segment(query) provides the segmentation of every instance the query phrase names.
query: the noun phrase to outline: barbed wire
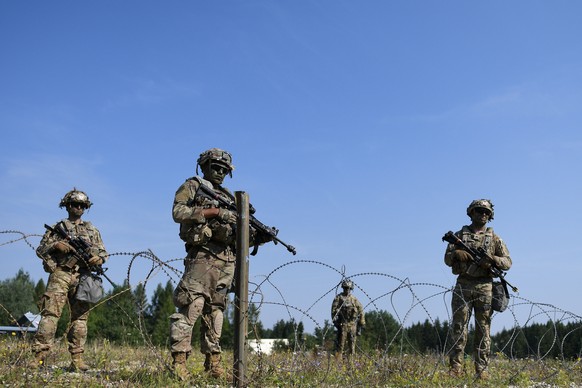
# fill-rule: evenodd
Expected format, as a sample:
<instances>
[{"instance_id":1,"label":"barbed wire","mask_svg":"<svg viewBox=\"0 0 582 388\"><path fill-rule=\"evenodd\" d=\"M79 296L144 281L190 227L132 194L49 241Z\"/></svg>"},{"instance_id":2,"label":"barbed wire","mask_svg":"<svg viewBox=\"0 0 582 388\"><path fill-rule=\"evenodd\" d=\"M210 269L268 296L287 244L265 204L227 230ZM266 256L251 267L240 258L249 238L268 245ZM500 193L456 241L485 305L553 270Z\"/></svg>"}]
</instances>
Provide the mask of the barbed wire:
<instances>
[{"instance_id":1,"label":"barbed wire","mask_svg":"<svg viewBox=\"0 0 582 388\"><path fill-rule=\"evenodd\" d=\"M371 381L396 373L414 374L414 369L423 370L420 380L429 380L444 367L451 340L450 334L438 335L438 347L431 350L433 357L418 357L411 361L408 352L418 355L426 355L426 350L419 349L413 340L406 335L407 328L415 323L413 319L430 322L433 327L438 323L451 327L452 315L450 299L454 291L451 287L428 282L414 282L407 278L402 279L388 273L374 272L346 273L345 265L337 268L321 260L298 259L278 265L265 275L256 275L262 279L249 284L249 302L255 305L259 314L267 309L282 310L286 317L296 323L305 321L321 334L316 349L306 349L304 335L296 324L292 346L292 352L287 362L270 358L265 348L253 353L249 360L250 378L261 379L264 369L297 377L307 368L313 368L321 372L321 384L336 380L331 376L336 370L333 366L337 361L332 357L334 329L327 320L332 298L336 295L342 280L349 279L363 296L364 311L388 312L394 319L397 327L391 328L390 322L381 321L386 339L373 354L358 345L359 360L372 366L367 373ZM558 371L547 367L550 361L561 361L560 368L570 371L580 367L581 343L576 358L572 359L565 356L565 347L569 339L582 329L582 317L551 304L532 301L520 295L511 295L511 302L506 312L513 322L504 343L493 343L495 351L511 360L518 360L525 331L531 324L542 322L549 326L535 343L526 343L531 355L528 362L537 364L543 372L536 381L543 382L556 376ZM150 249L138 252L115 252L108 256L125 256L130 258L123 287L112 293L95 305L94 309L106 303L115 303L121 295L134 290L137 285L142 285L145 291L153 280L169 280L175 286L184 272L179 268L185 258L161 259ZM285 275L290 271L303 266L313 267L326 273L312 285L312 298L297 301L295 290L286 288ZM117 305L140 333L145 345L165 370L169 368L167 354L153 343L147 331L142 310L136 320L133 314ZM34 251L36 247L29 239L43 236L5 229L0 234L18 236L0 243L0 247L23 242ZM507 381L515 381L530 365L515 365ZM557 325L572 322L575 326L560 337ZM252 328L249 333L249 339L261 340L259 330ZM138 265L141 270L147 268L146 276L133 280ZM359 385L356 381L343 380L344 385ZM446 319L441 322L438 317L444 313ZM556 346L560 356L554 357ZM321 311L327 312L322 319Z\"/></svg>"}]
</instances>

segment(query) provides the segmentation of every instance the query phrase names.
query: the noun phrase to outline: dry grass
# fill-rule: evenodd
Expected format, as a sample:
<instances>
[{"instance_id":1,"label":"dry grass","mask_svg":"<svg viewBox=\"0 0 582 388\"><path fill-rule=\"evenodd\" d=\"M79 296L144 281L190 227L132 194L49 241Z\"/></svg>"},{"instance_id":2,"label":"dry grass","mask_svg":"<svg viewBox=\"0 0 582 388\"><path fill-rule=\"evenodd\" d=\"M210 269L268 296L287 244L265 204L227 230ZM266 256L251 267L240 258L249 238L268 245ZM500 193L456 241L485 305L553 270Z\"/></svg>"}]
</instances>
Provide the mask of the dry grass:
<instances>
[{"instance_id":1,"label":"dry grass","mask_svg":"<svg viewBox=\"0 0 582 388\"><path fill-rule=\"evenodd\" d=\"M350 361L336 361L331 354L324 352L316 354L309 352L300 353L282 352L268 356L248 355L247 385L254 387L274 387L287 386L310 387L348 387L352 386L373 387L432 387L473 386L495 387L504 386L527 387L582 387L582 369L580 361L542 360L509 360L499 356L492 360L490 371L491 378L488 382L475 381L472 371L472 361L468 358L465 366L466 376L454 379L448 376L443 356L401 355L396 356L374 355L358 355ZM186 384L174 379L170 370L170 354L166 349L138 347L115 346L105 342L92 343L86 348L85 359L93 367L85 373L71 373L67 371L70 360L65 343L57 343L44 368L31 370L26 366L32 359L30 343L19 338L0 338L0 359L4 360L0 368L0 384L10 387L72 386L95 387L181 387L186 386L209 387L232 387L232 376L216 381L203 372L203 356L195 351L188 361L188 367L194 377ZM224 356L224 367L232 372L232 353L226 352Z\"/></svg>"}]
</instances>

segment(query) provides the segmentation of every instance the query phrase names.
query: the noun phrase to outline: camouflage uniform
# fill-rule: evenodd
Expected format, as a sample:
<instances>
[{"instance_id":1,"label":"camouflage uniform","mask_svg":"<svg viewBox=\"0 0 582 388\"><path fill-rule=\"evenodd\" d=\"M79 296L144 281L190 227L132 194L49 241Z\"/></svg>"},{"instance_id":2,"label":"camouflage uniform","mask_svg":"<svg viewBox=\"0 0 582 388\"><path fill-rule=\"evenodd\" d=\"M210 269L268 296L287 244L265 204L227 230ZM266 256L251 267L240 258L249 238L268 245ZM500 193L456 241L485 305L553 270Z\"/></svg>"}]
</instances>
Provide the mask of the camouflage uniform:
<instances>
[{"instance_id":1,"label":"camouflage uniform","mask_svg":"<svg viewBox=\"0 0 582 388\"><path fill-rule=\"evenodd\" d=\"M75 260L72 254L63 254L55 251L54 247L59 241L63 241L62 237L49 231L44 234L36 253L42 259L45 270L50 273L46 290L40 301L40 305L42 318L33 342L33 351L38 352L47 351L52 348L59 319L67 302L70 308L70 326L67 337L69 352L73 355L83 353L87 335L87 320L92 304L79 301L74 297L80 275L89 271L85 263L77 262L71 269L69 264ZM104 263L107 259L107 254L98 229L87 221L82 221L78 224L71 223L67 218L60 222L68 232L80 237L92 244L91 255L100 257Z\"/></svg>"},{"instance_id":2,"label":"camouflage uniform","mask_svg":"<svg viewBox=\"0 0 582 388\"><path fill-rule=\"evenodd\" d=\"M234 200L229 191L199 177L189 179L177 190L174 201L173 212L174 221L180 223L180 236L186 243L187 256L184 261L185 269L183 276L174 292L174 303L179 311L171 315L171 353L190 353L192 349L191 344L192 329L199 316L203 314L201 353L222 353L219 341L221 336L224 310L226 306L227 293L233 281L235 268L235 237L232 225L215 218L206 220L202 213L203 208L220 207L219 202L196 196L196 192L200 184L205 184L230 201Z\"/></svg>"},{"instance_id":3,"label":"camouflage uniform","mask_svg":"<svg viewBox=\"0 0 582 388\"><path fill-rule=\"evenodd\" d=\"M454 259L455 245L449 244L446 250L444 260L447 266L451 267L453 274L458 275L452 298L453 323L452 328L452 348L450 352L450 368L458 374L462 369L465 348L467 341L469 319L473 310L475 315L474 362L478 377L485 371L488 365L491 341L490 337L492 290L492 274L490 270L479 266L469 261L459 261ZM499 269L508 270L512 264L508 249L502 239L494 233L492 228L487 228L484 232L476 233L468 226L463 226L461 230L455 233L465 244L474 249L483 247L490 256L494 258Z\"/></svg>"},{"instance_id":4,"label":"camouflage uniform","mask_svg":"<svg viewBox=\"0 0 582 388\"><path fill-rule=\"evenodd\" d=\"M348 293L346 296L346 285L353 288L352 281L343 283L344 293L338 295L334 298L331 309L332 321L337 329L336 348L337 354L340 355L344 352L346 341L348 346L345 352L349 355L354 354L356 346L356 337L358 332L358 328L363 328L365 325L365 320L363 307L356 297Z\"/></svg>"}]
</instances>

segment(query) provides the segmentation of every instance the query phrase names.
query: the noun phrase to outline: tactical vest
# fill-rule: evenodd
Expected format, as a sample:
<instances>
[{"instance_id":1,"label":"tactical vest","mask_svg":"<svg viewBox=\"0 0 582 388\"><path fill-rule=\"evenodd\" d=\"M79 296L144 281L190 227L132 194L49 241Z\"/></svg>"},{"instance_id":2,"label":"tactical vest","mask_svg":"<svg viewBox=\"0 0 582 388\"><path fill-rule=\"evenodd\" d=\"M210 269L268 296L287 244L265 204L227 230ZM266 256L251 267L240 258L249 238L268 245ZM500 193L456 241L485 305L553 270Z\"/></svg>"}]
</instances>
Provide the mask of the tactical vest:
<instances>
[{"instance_id":1,"label":"tactical vest","mask_svg":"<svg viewBox=\"0 0 582 388\"><path fill-rule=\"evenodd\" d=\"M467 245L473 249L477 249L481 247L491 256L494 254L494 248L492 243L494 234L493 229L489 226L483 234L474 234L468 226L463 226L458 235L461 240ZM465 274L471 277L477 278L488 277L492 277L491 272L487 269L482 268L472 262L459 262L461 263L456 263L453 269L455 274Z\"/></svg>"},{"instance_id":2,"label":"tactical vest","mask_svg":"<svg viewBox=\"0 0 582 388\"><path fill-rule=\"evenodd\" d=\"M221 245L230 246L234 246L235 242L235 233L232 225L221 223L217 218L208 219L206 223L181 223L179 236L187 245L187 251L189 246L198 246L213 242ZM216 200L200 195L196 195L198 186L203 184L230 201L234 201L234 197L225 189L221 190L217 190L210 182L198 176L186 180L187 186L190 191L190 199L188 206L199 207L204 209L213 208L225 208L222 204Z\"/></svg>"},{"instance_id":3,"label":"tactical vest","mask_svg":"<svg viewBox=\"0 0 582 388\"><path fill-rule=\"evenodd\" d=\"M64 228L68 234L77 237L79 237L93 245L96 240L97 242L97 229L88 221L82 221L82 224L75 224L67 219L64 219L59 222ZM87 263L82 260L78 260L73 254L56 254L55 257L58 267L72 267L74 262L79 268L84 269L87 267ZM91 254L96 256L98 253L98 248L91 248Z\"/></svg>"},{"instance_id":4,"label":"tactical vest","mask_svg":"<svg viewBox=\"0 0 582 388\"><path fill-rule=\"evenodd\" d=\"M338 311L335 314L340 320L343 323L354 321L357 319L358 311L353 299L354 299L352 295L345 297L340 294L340 299Z\"/></svg>"}]
</instances>

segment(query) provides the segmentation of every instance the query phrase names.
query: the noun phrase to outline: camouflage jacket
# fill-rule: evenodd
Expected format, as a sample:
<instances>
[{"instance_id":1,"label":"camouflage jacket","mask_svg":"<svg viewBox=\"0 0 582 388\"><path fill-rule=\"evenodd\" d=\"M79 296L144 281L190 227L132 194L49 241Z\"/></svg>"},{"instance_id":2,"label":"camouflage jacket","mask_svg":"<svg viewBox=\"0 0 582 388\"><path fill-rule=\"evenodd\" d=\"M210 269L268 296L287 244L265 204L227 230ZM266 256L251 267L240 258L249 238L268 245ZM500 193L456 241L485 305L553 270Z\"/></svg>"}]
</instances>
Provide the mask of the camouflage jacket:
<instances>
[{"instance_id":1,"label":"camouflage jacket","mask_svg":"<svg viewBox=\"0 0 582 388\"><path fill-rule=\"evenodd\" d=\"M64 219L59 222L64 226L65 230L75 237L80 237L87 242L91 244L90 252L91 256L98 256L105 262L108 257L99 230L88 221L82 221L78 224L74 224L67 219ZM60 241L66 240L57 234L48 230L44 235L36 251L38 257L50 266L63 267L65 264L75 262L75 258L73 253L63 254L54 250L55 244ZM87 266L79 259L76 265L82 268ZM58 223L52 226L54 228Z\"/></svg>"},{"instance_id":2,"label":"camouflage jacket","mask_svg":"<svg viewBox=\"0 0 582 388\"><path fill-rule=\"evenodd\" d=\"M482 246L490 256L495 259L498 269L505 271L511 268L512 262L509 252L504 242L499 236L495 234L492 228L487 228L485 232L479 233L474 233L469 226L464 225L461 230L455 233L462 241L470 247L476 249ZM493 276L490 270L481 267L471 262L459 262L453 258L453 252L457 249L454 244L448 244L445 254L444 259L446 265L452 268L453 274L463 277L474 278L492 278Z\"/></svg>"},{"instance_id":3,"label":"camouflage jacket","mask_svg":"<svg viewBox=\"0 0 582 388\"><path fill-rule=\"evenodd\" d=\"M356 297L351 294L347 295L339 294L333 300L331 311L332 321L335 325L339 324L356 323L361 326L365 326L365 320L363 307Z\"/></svg>"}]
</instances>

